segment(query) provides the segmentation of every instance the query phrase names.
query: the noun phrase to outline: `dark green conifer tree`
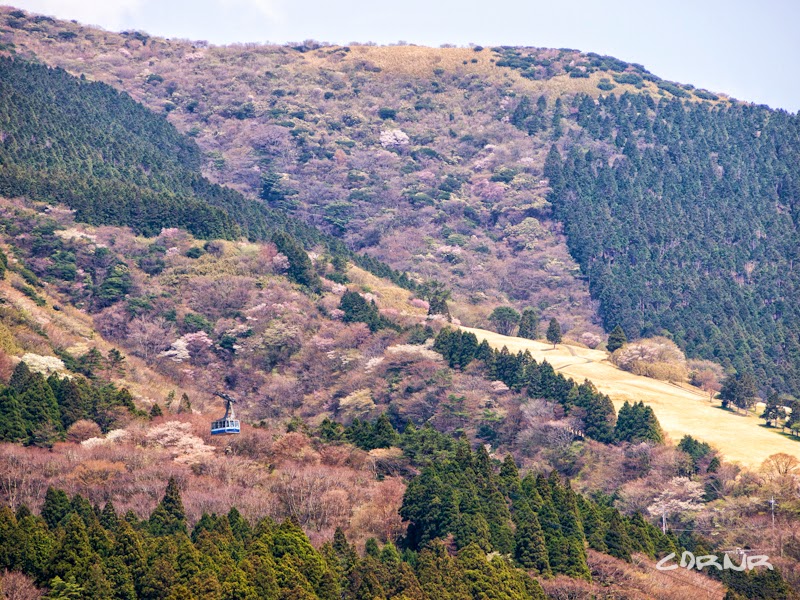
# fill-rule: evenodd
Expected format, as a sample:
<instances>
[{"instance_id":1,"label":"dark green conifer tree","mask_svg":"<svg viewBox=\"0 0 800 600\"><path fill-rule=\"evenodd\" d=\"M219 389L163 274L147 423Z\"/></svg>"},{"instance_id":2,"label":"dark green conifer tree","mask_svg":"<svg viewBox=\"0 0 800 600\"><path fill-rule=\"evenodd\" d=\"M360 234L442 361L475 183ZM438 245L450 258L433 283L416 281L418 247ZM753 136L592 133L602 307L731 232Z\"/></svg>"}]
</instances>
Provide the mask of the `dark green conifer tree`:
<instances>
[{"instance_id":1,"label":"dark green conifer tree","mask_svg":"<svg viewBox=\"0 0 800 600\"><path fill-rule=\"evenodd\" d=\"M49 572L51 577L73 578L77 583L83 587L90 581L90 566L99 560L98 556L92 551L84 522L77 514L73 513L66 518L64 526L64 535L53 556L49 566Z\"/></svg>"},{"instance_id":2,"label":"dark green conifer tree","mask_svg":"<svg viewBox=\"0 0 800 600\"><path fill-rule=\"evenodd\" d=\"M630 561L632 549L631 542L624 524L617 510L612 510L610 517L608 520L608 526L604 541L606 545L608 554L626 561Z\"/></svg>"},{"instance_id":3,"label":"dark green conifer tree","mask_svg":"<svg viewBox=\"0 0 800 600\"><path fill-rule=\"evenodd\" d=\"M386 413L382 413L377 420L372 429L371 443L372 449L377 448L387 448L398 445L399 441L399 436L392 425Z\"/></svg>"},{"instance_id":4,"label":"dark green conifer tree","mask_svg":"<svg viewBox=\"0 0 800 600\"><path fill-rule=\"evenodd\" d=\"M272 236L272 241L276 246L279 252L287 257L289 262L288 276L294 282L307 287L312 290L317 290L319 286L319 278L314 269L309 256L297 240L287 233L282 231L278 231Z\"/></svg>"},{"instance_id":5,"label":"dark green conifer tree","mask_svg":"<svg viewBox=\"0 0 800 600\"><path fill-rule=\"evenodd\" d=\"M476 350L474 358L477 360L483 361L491 370L494 355L490 345L487 340L483 340L478 346Z\"/></svg>"},{"instance_id":6,"label":"dark green conifer tree","mask_svg":"<svg viewBox=\"0 0 800 600\"><path fill-rule=\"evenodd\" d=\"M574 401L574 405L580 408L580 415L584 424L584 434L588 437L604 443L610 443L614 438L614 429L616 422L616 417L612 403L609 397L604 394L599 393L591 382L585 380L583 384L577 387L577 396Z\"/></svg>"},{"instance_id":7,"label":"dark green conifer tree","mask_svg":"<svg viewBox=\"0 0 800 600\"><path fill-rule=\"evenodd\" d=\"M539 338L539 313L537 309L528 307L522 311L519 327L517 334L517 337L535 340Z\"/></svg>"},{"instance_id":8,"label":"dark green conifer tree","mask_svg":"<svg viewBox=\"0 0 800 600\"><path fill-rule=\"evenodd\" d=\"M19 538L18 567L23 572L33 574L38 583L46 583L46 573L56 547L56 539L42 518L28 514L17 519Z\"/></svg>"},{"instance_id":9,"label":"dark green conifer tree","mask_svg":"<svg viewBox=\"0 0 800 600\"><path fill-rule=\"evenodd\" d=\"M618 324L609 335L606 345L608 352L612 353L624 346L627 342L627 338L623 329Z\"/></svg>"},{"instance_id":10,"label":"dark green conifer tree","mask_svg":"<svg viewBox=\"0 0 800 600\"><path fill-rule=\"evenodd\" d=\"M20 362L13 373L9 386L16 392L28 434L32 436L37 432L48 432L49 439L44 441L54 441L63 430L59 406L52 390L42 375L30 371L24 362Z\"/></svg>"},{"instance_id":11,"label":"dark green conifer tree","mask_svg":"<svg viewBox=\"0 0 800 600\"><path fill-rule=\"evenodd\" d=\"M70 503L69 499L64 491L49 486L45 495L45 499L41 511L42 517L51 529L55 528L66 516L69 512L70 508Z\"/></svg>"},{"instance_id":12,"label":"dark green conifer tree","mask_svg":"<svg viewBox=\"0 0 800 600\"><path fill-rule=\"evenodd\" d=\"M514 558L523 568L541 575L550 575L550 569L547 546L543 532L537 516L529 509L520 516L515 535Z\"/></svg>"},{"instance_id":13,"label":"dark green conifer tree","mask_svg":"<svg viewBox=\"0 0 800 600\"><path fill-rule=\"evenodd\" d=\"M16 517L9 507L4 506L0 508L0 570L5 571L9 571L14 570L18 562L18 555L21 543L18 530Z\"/></svg>"},{"instance_id":14,"label":"dark green conifer tree","mask_svg":"<svg viewBox=\"0 0 800 600\"><path fill-rule=\"evenodd\" d=\"M419 554L416 567L416 573L420 585L429 597L444 600L460 600L472 597L467 588L461 568L449 554L443 542L435 541L424 548Z\"/></svg>"},{"instance_id":15,"label":"dark green conifer tree","mask_svg":"<svg viewBox=\"0 0 800 600\"><path fill-rule=\"evenodd\" d=\"M127 520L121 520L115 534L115 541L114 554L120 559L127 569L129 573L136 591L138 595L143 595L144 579L148 567L140 536ZM125 577L123 573L120 577Z\"/></svg>"},{"instance_id":16,"label":"dark green conifer tree","mask_svg":"<svg viewBox=\"0 0 800 600\"><path fill-rule=\"evenodd\" d=\"M550 320L546 334L546 338L551 344L552 342L554 349L562 340L562 332L561 327L555 317Z\"/></svg>"},{"instance_id":17,"label":"dark green conifer tree","mask_svg":"<svg viewBox=\"0 0 800 600\"><path fill-rule=\"evenodd\" d=\"M104 569L113 593L109 597L115 600L136 600L137 598L132 577L130 571L121 558L115 554L104 559Z\"/></svg>"},{"instance_id":18,"label":"dark green conifer tree","mask_svg":"<svg viewBox=\"0 0 800 600\"><path fill-rule=\"evenodd\" d=\"M151 515L149 521L149 527L152 534L158 536L170 535L179 532L186 533L186 522L185 513L177 483L172 476L169 480L164 497Z\"/></svg>"},{"instance_id":19,"label":"dark green conifer tree","mask_svg":"<svg viewBox=\"0 0 800 600\"><path fill-rule=\"evenodd\" d=\"M25 422L23 418L22 411L17 395L13 388L9 387L0 392L0 441L15 443L25 441L28 436Z\"/></svg>"}]
</instances>

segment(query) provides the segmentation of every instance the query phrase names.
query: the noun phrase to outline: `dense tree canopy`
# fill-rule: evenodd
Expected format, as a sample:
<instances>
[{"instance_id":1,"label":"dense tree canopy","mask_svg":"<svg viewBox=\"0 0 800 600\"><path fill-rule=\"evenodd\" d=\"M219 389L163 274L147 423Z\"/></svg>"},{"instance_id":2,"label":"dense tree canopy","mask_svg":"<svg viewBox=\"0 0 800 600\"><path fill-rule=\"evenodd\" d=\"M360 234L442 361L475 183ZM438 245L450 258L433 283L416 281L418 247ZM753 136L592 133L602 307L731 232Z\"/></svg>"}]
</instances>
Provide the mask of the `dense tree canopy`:
<instances>
[{"instance_id":1,"label":"dense tree canopy","mask_svg":"<svg viewBox=\"0 0 800 600\"><path fill-rule=\"evenodd\" d=\"M650 96L625 94L594 99L578 95L573 102L583 134L567 140L562 156L553 146L545 167L556 215L564 223L570 250L588 278L593 297L599 300L602 318L609 329L619 324L628 335L655 335L667 330L690 355L719 361L740 371L753 373L760 387L796 393L800 388L800 314L796 300L800 285L798 224L800 217L800 118L783 112L747 105L714 106L665 99L655 102Z\"/></svg>"},{"instance_id":2,"label":"dense tree canopy","mask_svg":"<svg viewBox=\"0 0 800 600\"><path fill-rule=\"evenodd\" d=\"M112 383L92 382L80 376L62 377L54 373L46 378L41 374L30 370L25 362L20 362L15 369L7 386L0 386L0 441L19 442L46 446L63 438L64 432L75 422L84 419L96 422L104 432L109 430L120 416L118 410L135 412L132 396L127 389L118 389Z\"/></svg>"},{"instance_id":3,"label":"dense tree canopy","mask_svg":"<svg viewBox=\"0 0 800 600\"><path fill-rule=\"evenodd\" d=\"M232 239L243 235L253 240L271 240L277 231L292 243L309 247L320 243L336 255L345 256L378 276L386 277L402 287L415 288L415 284L404 273L398 273L376 259L351 252L343 243L260 201L248 199L235 190L212 183L199 172L203 154L192 139L179 133L164 117L149 110L127 95L105 84L76 78L64 71L17 59L0 58L0 131L0 195L10 197L27 196L35 200L64 203L76 211L76 219L90 223L128 226L145 235L155 235L163 228L180 227L199 237ZM292 276L297 276L305 286L314 281L306 266L291 259Z\"/></svg>"}]
</instances>

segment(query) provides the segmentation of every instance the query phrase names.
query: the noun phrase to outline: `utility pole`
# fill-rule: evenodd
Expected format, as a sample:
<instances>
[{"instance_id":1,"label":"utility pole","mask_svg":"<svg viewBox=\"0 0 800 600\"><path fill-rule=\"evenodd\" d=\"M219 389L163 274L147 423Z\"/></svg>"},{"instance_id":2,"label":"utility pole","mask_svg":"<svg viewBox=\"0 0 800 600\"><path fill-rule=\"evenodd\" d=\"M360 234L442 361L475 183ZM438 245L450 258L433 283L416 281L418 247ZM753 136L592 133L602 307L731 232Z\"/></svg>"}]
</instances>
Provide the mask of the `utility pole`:
<instances>
[{"instance_id":1,"label":"utility pole","mask_svg":"<svg viewBox=\"0 0 800 600\"><path fill-rule=\"evenodd\" d=\"M774 498L774 493L769 501L771 511L772 529L773 539L775 539L775 508L777 504ZM783 535L781 531L778 541L780 550L780 555L783 559L783 548L782 539Z\"/></svg>"}]
</instances>

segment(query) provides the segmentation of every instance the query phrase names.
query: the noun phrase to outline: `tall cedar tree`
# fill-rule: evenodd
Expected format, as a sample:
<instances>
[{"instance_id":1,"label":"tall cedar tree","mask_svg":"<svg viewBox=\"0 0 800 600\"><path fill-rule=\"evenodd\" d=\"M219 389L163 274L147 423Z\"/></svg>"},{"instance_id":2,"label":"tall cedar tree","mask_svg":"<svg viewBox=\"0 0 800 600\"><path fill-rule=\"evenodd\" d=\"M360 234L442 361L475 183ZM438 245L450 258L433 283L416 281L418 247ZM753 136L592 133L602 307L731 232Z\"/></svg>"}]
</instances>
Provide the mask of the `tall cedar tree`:
<instances>
[{"instance_id":1,"label":"tall cedar tree","mask_svg":"<svg viewBox=\"0 0 800 600\"><path fill-rule=\"evenodd\" d=\"M663 443L664 439L663 432L652 407L645 405L642 401L632 404L626 401L618 412L614 435L615 441L633 443L650 442L656 444Z\"/></svg>"},{"instance_id":2,"label":"tall cedar tree","mask_svg":"<svg viewBox=\"0 0 800 600\"><path fill-rule=\"evenodd\" d=\"M623 329L617 324L608 337L607 344L607 348L608 352L612 353L624 346L627 342L627 338Z\"/></svg>"},{"instance_id":3,"label":"tall cedar tree","mask_svg":"<svg viewBox=\"0 0 800 600\"><path fill-rule=\"evenodd\" d=\"M546 334L546 339L552 344L555 349L556 345L562 341L562 332L561 327L559 323L555 317L550 320Z\"/></svg>"},{"instance_id":4,"label":"tall cedar tree","mask_svg":"<svg viewBox=\"0 0 800 600\"><path fill-rule=\"evenodd\" d=\"M307 287L312 290L316 291L319 287L319 278L314 269L309 256L297 240L285 232L279 231L272 236L272 241L276 246L279 252L287 257L289 262L288 276L294 282Z\"/></svg>"},{"instance_id":5,"label":"tall cedar tree","mask_svg":"<svg viewBox=\"0 0 800 600\"><path fill-rule=\"evenodd\" d=\"M523 310L520 318L519 327L517 334L517 337L535 340L539 338L539 312L534 308L527 307Z\"/></svg>"},{"instance_id":6,"label":"tall cedar tree","mask_svg":"<svg viewBox=\"0 0 800 600\"><path fill-rule=\"evenodd\" d=\"M186 533L186 520L185 513L180 493L175 479L172 476L169 480L164 497L151 515L149 522L150 531L157 536L170 535L179 532Z\"/></svg>"}]
</instances>

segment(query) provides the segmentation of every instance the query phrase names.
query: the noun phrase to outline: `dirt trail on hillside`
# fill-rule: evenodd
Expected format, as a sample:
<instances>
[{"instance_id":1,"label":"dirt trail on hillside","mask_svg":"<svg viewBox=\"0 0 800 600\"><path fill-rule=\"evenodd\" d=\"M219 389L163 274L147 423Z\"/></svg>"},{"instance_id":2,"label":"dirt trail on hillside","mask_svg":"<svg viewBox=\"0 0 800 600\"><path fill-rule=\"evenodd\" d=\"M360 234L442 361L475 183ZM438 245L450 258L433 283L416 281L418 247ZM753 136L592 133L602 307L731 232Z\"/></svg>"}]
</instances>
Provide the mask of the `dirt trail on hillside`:
<instances>
[{"instance_id":1,"label":"dirt trail on hillside","mask_svg":"<svg viewBox=\"0 0 800 600\"><path fill-rule=\"evenodd\" d=\"M687 434L713 445L730 461L736 461L755 469L770 455L783 452L800 458L800 444L760 425L762 421L751 415L738 415L721 410L716 403L710 403L705 393L693 388L639 376L620 370L609 362L605 351L562 345L553 348L552 344L506 336L485 330L463 327L477 336L479 341L486 339L492 347L499 349L506 345L511 353L528 350L537 361L547 360L556 370L580 382L588 378L602 392L610 396L617 410L626 401L642 401L652 406L665 432L675 443Z\"/></svg>"}]
</instances>

